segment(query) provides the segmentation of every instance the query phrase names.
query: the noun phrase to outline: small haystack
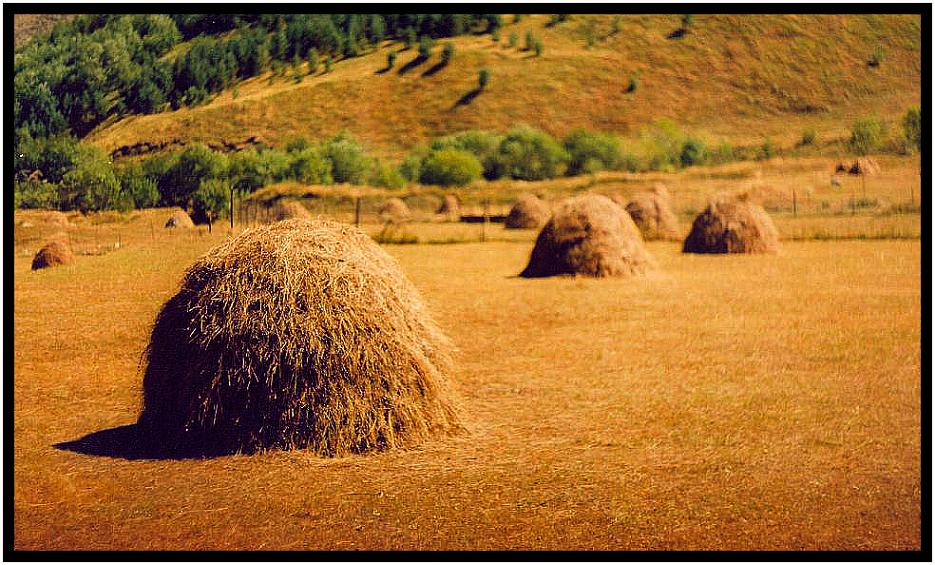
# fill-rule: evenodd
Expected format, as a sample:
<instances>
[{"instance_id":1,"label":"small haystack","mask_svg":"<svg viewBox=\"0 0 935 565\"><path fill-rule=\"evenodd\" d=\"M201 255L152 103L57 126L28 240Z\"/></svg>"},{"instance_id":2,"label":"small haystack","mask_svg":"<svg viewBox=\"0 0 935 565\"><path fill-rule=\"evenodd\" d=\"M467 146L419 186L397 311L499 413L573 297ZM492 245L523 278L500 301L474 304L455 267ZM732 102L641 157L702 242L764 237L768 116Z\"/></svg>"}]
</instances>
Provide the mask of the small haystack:
<instances>
[{"instance_id":1,"label":"small haystack","mask_svg":"<svg viewBox=\"0 0 935 565\"><path fill-rule=\"evenodd\" d=\"M379 210L379 215L384 222L401 222L411 219L411 213L406 203L399 198L394 197L387 200Z\"/></svg>"},{"instance_id":2,"label":"small haystack","mask_svg":"<svg viewBox=\"0 0 935 565\"><path fill-rule=\"evenodd\" d=\"M70 264L74 262L74 255L68 242L64 237L58 236L46 243L36 254L32 262L32 270L37 270L62 265Z\"/></svg>"},{"instance_id":3,"label":"small haystack","mask_svg":"<svg viewBox=\"0 0 935 565\"><path fill-rule=\"evenodd\" d=\"M510 211L504 222L505 228L514 229L535 229L540 227L549 220L551 213L549 205L535 195L527 194L523 194L517 200Z\"/></svg>"},{"instance_id":4,"label":"small haystack","mask_svg":"<svg viewBox=\"0 0 935 565\"><path fill-rule=\"evenodd\" d=\"M881 169L878 163L873 158L860 157L854 161L848 170L848 173L852 175L858 175L869 176L881 174Z\"/></svg>"},{"instance_id":5,"label":"small haystack","mask_svg":"<svg viewBox=\"0 0 935 565\"><path fill-rule=\"evenodd\" d=\"M183 210L179 209L172 212L172 213L167 220L164 227L170 229L178 228L185 229L191 229L195 227L195 225L190 216Z\"/></svg>"},{"instance_id":6,"label":"small haystack","mask_svg":"<svg viewBox=\"0 0 935 565\"><path fill-rule=\"evenodd\" d=\"M736 196L720 196L711 201L703 212L696 217L691 230L683 245L683 253L776 253L779 249L779 235L770 217L761 206L751 201L747 194Z\"/></svg>"},{"instance_id":7,"label":"small haystack","mask_svg":"<svg viewBox=\"0 0 935 565\"><path fill-rule=\"evenodd\" d=\"M47 211L42 216L42 220L46 223L62 228L66 228L71 225L66 214L59 211Z\"/></svg>"},{"instance_id":8,"label":"small haystack","mask_svg":"<svg viewBox=\"0 0 935 565\"><path fill-rule=\"evenodd\" d=\"M273 220L277 222L292 219L311 219L311 215L305 207L300 203L295 201L279 202L273 211Z\"/></svg>"},{"instance_id":9,"label":"small haystack","mask_svg":"<svg viewBox=\"0 0 935 565\"><path fill-rule=\"evenodd\" d=\"M444 197L436 213L444 216L449 221L458 221L460 218L460 202L457 196L453 194L446 194Z\"/></svg>"},{"instance_id":10,"label":"small haystack","mask_svg":"<svg viewBox=\"0 0 935 565\"><path fill-rule=\"evenodd\" d=\"M627 213L607 197L595 194L587 194L562 201L556 208L551 218L541 230L527 266L520 276L525 277L540 277L564 274L575 274L599 277L641 274L650 269L654 263L644 245L640 232Z\"/></svg>"},{"instance_id":11,"label":"small haystack","mask_svg":"<svg viewBox=\"0 0 935 565\"><path fill-rule=\"evenodd\" d=\"M247 453L270 448L284 449L305 448L329 457L413 445L433 435L459 429L449 386L451 344L432 320L418 292L403 273L396 261L360 230L333 221L295 219L249 229L206 254L189 268L178 293L166 302L156 320L148 347L143 385L144 400L139 422L144 438L172 453L197 454Z\"/></svg>"},{"instance_id":12,"label":"small haystack","mask_svg":"<svg viewBox=\"0 0 935 565\"><path fill-rule=\"evenodd\" d=\"M648 192L639 194L626 204L625 208L641 232L645 240L680 240L677 218L671 208L671 202L668 190L662 185L656 185Z\"/></svg>"}]
</instances>

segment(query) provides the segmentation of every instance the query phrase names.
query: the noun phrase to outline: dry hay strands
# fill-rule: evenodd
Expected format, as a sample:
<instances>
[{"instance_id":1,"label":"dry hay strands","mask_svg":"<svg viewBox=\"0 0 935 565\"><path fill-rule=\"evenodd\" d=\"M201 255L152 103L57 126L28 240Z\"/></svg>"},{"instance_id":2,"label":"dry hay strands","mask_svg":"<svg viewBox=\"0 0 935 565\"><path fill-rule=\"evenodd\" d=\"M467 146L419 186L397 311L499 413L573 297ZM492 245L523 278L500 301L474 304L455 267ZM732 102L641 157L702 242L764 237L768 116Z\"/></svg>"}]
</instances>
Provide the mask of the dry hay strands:
<instances>
[{"instance_id":1,"label":"dry hay strands","mask_svg":"<svg viewBox=\"0 0 935 565\"><path fill-rule=\"evenodd\" d=\"M168 229L173 229L177 228L186 229L191 229L195 228L195 225L188 213L181 209L178 209L173 211L165 223L164 227Z\"/></svg>"},{"instance_id":2,"label":"dry hay strands","mask_svg":"<svg viewBox=\"0 0 935 565\"><path fill-rule=\"evenodd\" d=\"M517 200L510 210L504 222L505 228L512 229L537 229L546 223L549 219L551 215L551 210L549 205L541 199L534 195L530 194L524 194L519 196Z\"/></svg>"},{"instance_id":3,"label":"dry hay strands","mask_svg":"<svg viewBox=\"0 0 935 565\"><path fill-rule=\"evenodd\" d=\"M460 430L449 381L451 345L429 314L416 288L406 278L397 262L366 235L349 225L319 219L283 221L247 230L206 254L189 268L178 293L165 303L155 322L147 352L143 385L144 401L139 423L148 444L165 446L166 453L212 455L263 450L304 448L329 457L414 445L430 437Z\"/></svg>"},{"instance_id":4,"label":"dry hay strands","mask_svg":"<svg viewBox=\"0 0 935 565\"><path fill-rule=\"evenodd\" d=\"M639 231L628 214L604 195L587 194L562 201L556 208L552 216L540 232L526 268L519 276L526 277L541 277L565 274L583 275L597 277L624 276L642 274L655 267L655 262L646 249Z\"/></svg>"},{"instance_id":5,"label":"dry hay strands","mask_svg":"<svg viewBox=\"0 0 935 565\"><path fill-rule=\"evenodd\" d=\"M386 201L379 210L380 218L385 222L400 222L409 220L412 216L409 207L402 199L394 197Z\"/></svg>"},{"instance_id":6,"label":"dry hay strands","mask_svg":"<svg viewBox=\"0 0 935 565\"><path fill-rule=\"evenodd\" d=\"M300 203L295 201L291 201L287 202L282 202L276 205L273 214L274 221L282 221L292 219L311 219L311 215L307 209Z\"/></svg>"},{"instance_id":7,"label":"dry hay strands","mask_svg":"<svg viewBox=\"0 0 935 565\"><path fill-rule=\"evenodd\" d=\"M444 196L442 201L436 212L438 214L444 216L444 219L451 221L458 221L460 218L460 202L457 196L452 194L448 194Z\"/></svg>"},{"instance_id":8,"label":"dry hay strands","mask_svg":"<svg viewBox=\"0 0 935 565\"><path fill-rule=\"evenodd\" d=\"M640 230L644 240L679 240L680 236L677 218L671 208L671 202L668 195L668 191L663 187L663 191L655 190L637 195L624 207Z\"/></svg>"},{"instance_id":9,"label":"dry hay strands","mask_svg":"<svg viewBox=\"0 0 935 565\"><path fill-rule=\"evenodd\" d=\"M46 243L36 254L33 259L31 266L32 270L36 270L74 263L74 255L68 242L63 236L58 236Z\"/></svg>"},{"instance_id":10,"label":"dry hay strands","mask_svg":"<svg viewBox=\"0 0 935 565\"><path fill-rule=\"evenodd\" d=\"M871 176L881 174L881 169L878 163L874 159L867 157L860 157L855 160L850 167L847 172L852 175L865 176Z\"/></svg>"},{"instance_id":11,"label":"dry hay strands","mask_svg":"<svg viewBox=\"0 0 935 565\"><path fill-rule=\"evenodd\" d=\"M717 196L694 221L690 232L684 242L683 253L721 254L726 253L777 253L780 247L778 231L767 212L746 195L742 194L734 197Z\"/></svg>"}]
</instances>

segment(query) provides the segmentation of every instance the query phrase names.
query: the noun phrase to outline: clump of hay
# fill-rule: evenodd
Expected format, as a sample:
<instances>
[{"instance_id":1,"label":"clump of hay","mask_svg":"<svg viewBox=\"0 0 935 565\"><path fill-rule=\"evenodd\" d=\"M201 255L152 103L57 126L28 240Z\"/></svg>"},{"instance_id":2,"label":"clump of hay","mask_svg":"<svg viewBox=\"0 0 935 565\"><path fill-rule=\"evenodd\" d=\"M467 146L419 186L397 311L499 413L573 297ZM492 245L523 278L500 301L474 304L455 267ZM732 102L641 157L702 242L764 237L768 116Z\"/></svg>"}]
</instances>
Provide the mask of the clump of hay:
<instances>
[{"instance_id":1,"label":"clump of hay","mask_svg":"<svg viewBox=\"0 0 935 565\"><path fill-rule=\"evenodd\" d=\"M852 175L861 175L868 176L880 174L881 170L880 166L874 159L870 158L860 157L855 160L848 170L848 173Z\"/></svg>"},{"instance_id":2,"label":"clump of hay","mask_svg":"<svg viewBox=\"0 0 935 565\"><path fill-rule=\"evenodd\" d=\"M74 263L74 255L68 242L64 237L58 236L46 243L35 255L31 265L32 270L36 270Z\"/></svg>"},{"instance_id":3,"label":"clump of hay","mask_svg":"<svg viewBox=\"0 0 935 565\"><path fill-rule=\"evenodd\" d=\"M394 197L386 201L380 209L379 214L382 220L386 222L397 222L409 220L411 217L411 213L406 203L399 198Z\"/></svg>"},{"instance_id":4,"label":"clump of hay","mask_svg":"<svg viewBox=\"0 0 935 565\"><path fill-rule=\"evenodd\" d=\"M536 196L529 194L524 194L520 196L512 207L504 222L505 228L514 229L532 229L539 228L548 221L551 214L550 208L548 204Z\"/></svg>"},{"instance_id":5,"label":"clump of hay","mask_svg":"<svg viewBox=\"0 0 935 565\"><path fill-rule=\"evenodd\" d=\"M282 202L277 205L274 210L273 217L274 221L282 221L290 219L311 219L311 215L305 207L298 202L292 201L287 202Z\"/></svg>"},{"instance_id":6,"label":"clump of hay","mask_svg":"<svg viewBox=\"0 0 935 565\"><path fill-rule=\"evenodd\" d=\"M565 200L559 204L539 235L527 266L520 276L525 277L540 277L564 274L577 274L597 277L620 276L642 274L654 266L653 259L645 248L640 232L627 213L607 197L595 194L587 194Z\"/></svg>"},{"instance_id":7,"label":"clump of hay","mask_svg":"<svg viewBox=\"0 0 935 565\"><path fill-rule=\"evenodd\" d=\"M144 401L139 423L144 437L172 452L212 454L303 448L329 457L411 445L436 434L456 431L459 426L449 389L450 343L433 322L416 288L408 281L397 262L360 230L331 221L294 219L250 229L210 251L189 268L178 293L165 303L155 322L147 352L143 385Z\"/></svg>"},{"instance_id":8,"label":"clump of hay","mask_svg":"<svg viewBox=\"0 0 935 565\"><path fill-rule=\"evenodd\" d=\"M170 229L178 228L185 229L191 229L195 227L195 225L191 218L184 210L179 209L172 212L172 213L167 220L164 227Z\"/></svg>"},{"instance_id":9,"label":"clump of hay","mask_svg":"<svg viewBox=\"0 0 935 565\"><path fill-rule=\"evenodd\" d=\"M444 216L448 221L457 221L460 217L460 202L457 196L452 194L446 194L436 212L436 213Z\"/></svg>"},{"instance_id":10,"label":"clump of hay","mask_svg":"<svg viewBox=\"0 0 935 565\"><path fill-rule=\"evenodd\" d=\"M776 253L779 249L779 235L770 217L762 207L754 202L745 194L733 197L723 196L716 197L694 221L692 228L683 245L683 253Z\"/></svg>"},{"instance_id":11,"label":"clump of hay","mask_svg":"<svg viewBox=\"0 0 935 565\"><path fill-rule=\"evenodd\" d=\"M651 191L639 194L626 204L625 208L640 231L645 240L680 240L677 218L672 210L668 191L663 185L657 185Z\"/></svg>"}]
</instances>

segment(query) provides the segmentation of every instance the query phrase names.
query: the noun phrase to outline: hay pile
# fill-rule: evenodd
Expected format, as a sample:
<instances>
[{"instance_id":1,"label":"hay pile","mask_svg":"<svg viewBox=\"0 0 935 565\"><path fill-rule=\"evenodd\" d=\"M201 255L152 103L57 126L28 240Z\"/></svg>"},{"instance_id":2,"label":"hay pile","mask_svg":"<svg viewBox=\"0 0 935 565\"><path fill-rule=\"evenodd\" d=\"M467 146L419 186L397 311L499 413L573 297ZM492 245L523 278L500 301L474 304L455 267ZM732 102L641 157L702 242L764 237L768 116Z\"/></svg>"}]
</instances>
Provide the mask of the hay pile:
<instances>
[{"instance_id":1,"label":"hay pile","mask_svg":"<svg viewBox=\"0 0 935 565\"><path fill-rule=\"evenodd\" d=\"M405 202L399 198L394 197L387 200L379 210L379 215L384 222L401 222L411 219L411 212Z\"/></svg>"},{"instance_id":2,"label":"hay pile","mask_svg":"<svg viewBox=\"0 0 935 565\"><path fill-rule=\"evenodd\" d=\"M723 195L719 196L709 203L705 210L697 216L683 246L683 253L776 253L779 249L779 235L770 217L761 206L751 201L745 193L734 197Z\"/></svg>"},{"instance_id":3,"label":"hay pile","mask_svg":"<svg viewBox=\"0 0 935 565\"><path fill-rule=\"evenodd\" d=\"M452 194L446 194L436 212L436 213L442 215L449 221L458 221L460 218L460 203L458 197Z\"/></svg>"},{"instance_id":4,"label":"hay pile","mask_svg":"<svg viewBox=\"0 0 935 565\"><path fill-rule=\"evenodd\" d=\"M273 220L277 222L292 219L311 219L311 215L305 207L298 202L292 201L280 202L276 207L273 213Z\"/></svg>"},{"instance_id":5,"label":"hay pile","mask_svg":"<svg viewBox=\"0 0 935 565\"><path fill-rule=\"evenodd\" d=\"M625 208L640 231L645 240L680 240L677 218L672 210L669 193L664 185L656 185L648 192L639 194L626 204Z\"/></svg>"},{"instance_id":6,"label":"hay pile","mask_svg":"<svg viewBox=\"0 0 935 565\"><path fill-rule=\"evenodd\" d=\"M56 236L55 238L47 242L35 255L31 265L32 270L37 270L62 265L70 264L74 262L74 255L68 242L63 236Z\"/></svg>"},{"instance_id":7,"label":"hay pile","mask_svg":"<svg viewBox=\"0 0 935 565\"><path fill-rule=\"evenodd\" d=\"M848 170L848 173L852 175L860 175L869 176L881 174L881 169L878 163L874 159L870 158L860 157L855 160Z\"/></svg>"},{"instance_id":8,"label":"hay pile","mask_svg":"<svg viewBox=\"0 0 935 565\"><path fill-rule=\"evenodd\" d=\"M178 293L165 303L153 327L143 383L144 403L139 422L144 437L172 452L213 454L302 447L328 457L412 445L432 435L459 429L448 385L450 344L430 317L416 288L408 281L397 263L365 234L348 225L320 219L283 221L246 231L209 252L189 268Z\"/></svg>"},{"instance_id":9,"label":"hay pile","mask_svg":"<svg viewBox=\"0 0 935 565\"><path fill-rule=\"evenodd\" d=\"M505 227L511 229L532 229L539 228L548 221L551 214L550 208L548 204L534 195L528 194L523 194L516 201L505 220Z\"/></svg>"},{"instance_id":10,"label":"hay pile","mask_svg":"<svg viewBox=\"0 0 935 565\"><path fill-rule=\"evenodd\" d=\"M184 210L179 209L172 212L172 213L167 220L164 227L170 229L178 228L187 229L191 229L195 227L195 225L191 218Z\"/></svg>"},{"instance_id":11,"label":"hay pile","mask_svg":"<svg viewBox=\"0 0 935 565\"><path fill-rule=\"evenodd\" d=\"M551 218L541 230L527 266L520 276L525 277L539 277L563 274L577 274L597 277L618 276L641 274L653 267L654 263L644 245L639 231L627 213L607 197L595 194L588 194L563 201L556 208Z\"/></svg>"}]
</instances>

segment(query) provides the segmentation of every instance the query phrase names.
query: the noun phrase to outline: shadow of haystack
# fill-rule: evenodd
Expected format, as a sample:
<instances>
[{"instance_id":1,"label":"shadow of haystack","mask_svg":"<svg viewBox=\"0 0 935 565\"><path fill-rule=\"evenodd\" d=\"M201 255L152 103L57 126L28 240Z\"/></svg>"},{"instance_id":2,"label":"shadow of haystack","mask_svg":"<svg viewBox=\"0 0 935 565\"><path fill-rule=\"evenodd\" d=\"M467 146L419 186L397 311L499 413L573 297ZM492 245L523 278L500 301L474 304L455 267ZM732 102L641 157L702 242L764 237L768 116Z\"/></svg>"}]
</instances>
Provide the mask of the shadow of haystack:
<instances>
[{"instance_id":1,"label":"shadow of haystack","mask_svg":"<svg viewBox=\"0 0 935 565\"><path fill-rule=\"evenodd\" d=\"M420 65L427 60L427 57L418 56L403 66L397 71L400 75L404 74L408 72L414 68Z\"/></svg>"},{"instance_id":2,"label":"shadow of haystack","mask_svg":"<svg viewBox=\"0 0 935 565\"><path fill-rule=\"evenodd\" d=\"M666 38L671 40L674 39L681 39L687 34L688 30L683 27L681 27L669 33Z\"/></svg>"},{"instance_id":3,"label":"shadow of haystack","mask_svg":"<svg viewBox=\"0 0 935 565\"><path fill-rule=\"evenodd\" d=\"M217 453L176 450L170 450L154 442L152 438L143 433L141 427L137 424L130 424L93 432L75 440L58 443L51 446L57 449L86 455L131 460L162 459L172 459L176 460L210 458L225 455L225 453Z\"/></svg>"},{"instance_id":4,"label":"shadow of haystack","mask_svg":"<svg viewBox=\"0 0 935 565\"><path fill-rule=\"evenodd\" d=\"M421 77L428 77L434 75L442 69L447 66L447 62L443 61L440 61L422 73Z\"/></svg>"},{"instance_id":5,"label":"shadow of haystack","mask_svg":"<svg viewBox=\"0 0 935 565\"><path fill-rule=\"evenodd\" d=\"M460 106L469 105L483 90L479 88L476 88L464 94L459 100L457 100L451 109L454 109Z\"/></svg>"}]
</instances>

